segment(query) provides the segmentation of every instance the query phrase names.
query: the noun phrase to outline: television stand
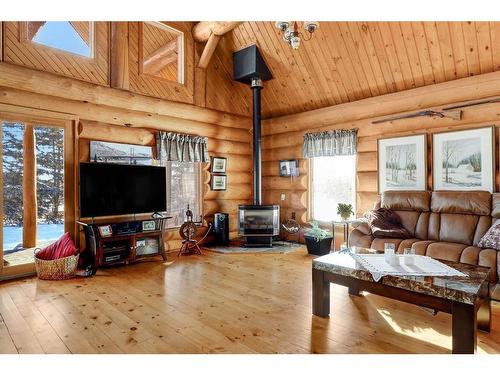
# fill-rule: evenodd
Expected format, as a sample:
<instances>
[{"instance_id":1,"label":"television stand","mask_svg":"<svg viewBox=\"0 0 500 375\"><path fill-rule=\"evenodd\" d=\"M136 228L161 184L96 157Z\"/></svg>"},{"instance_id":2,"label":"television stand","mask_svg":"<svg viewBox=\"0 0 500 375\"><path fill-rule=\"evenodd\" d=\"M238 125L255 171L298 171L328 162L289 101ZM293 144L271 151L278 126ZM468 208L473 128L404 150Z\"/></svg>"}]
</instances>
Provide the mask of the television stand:
<instances>
[{"instance_id":1,"label":"television stand","mask_svg":"<svg viewBox=\"0 0 500 375\"><path fill-rule=\"evenodd\" d=\"M123 222L92 223L90 224L79 221L76 222L83 227L85 235L85 247L84 254L92 268L92 275L96 272L99 267L121 264L128 264L152 257L161 255L164 260L167 260L166 251L163 239L164 226L166 221L169 217L144 220L138 220Z\"/></svg>"}]
</instances>

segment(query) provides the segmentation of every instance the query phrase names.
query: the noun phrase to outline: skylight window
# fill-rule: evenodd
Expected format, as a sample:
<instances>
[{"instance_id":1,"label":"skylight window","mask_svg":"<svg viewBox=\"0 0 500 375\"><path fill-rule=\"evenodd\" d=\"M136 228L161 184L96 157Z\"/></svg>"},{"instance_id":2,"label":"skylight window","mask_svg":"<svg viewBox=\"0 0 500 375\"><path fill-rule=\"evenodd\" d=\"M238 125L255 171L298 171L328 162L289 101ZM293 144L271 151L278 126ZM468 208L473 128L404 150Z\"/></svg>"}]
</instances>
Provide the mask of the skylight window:
<instances>
[{"instance_id":1,"label":"skylight window","mask_svg":"<svg viewBox=\"0 0 500 375\"><path fill-rule=\"evenodd\" d=\"M27 22L27 32L28 40L43 45L85 57L92 57L91 28L91 22L48 21L45 22Z\"/></svg>"}]
</instances>

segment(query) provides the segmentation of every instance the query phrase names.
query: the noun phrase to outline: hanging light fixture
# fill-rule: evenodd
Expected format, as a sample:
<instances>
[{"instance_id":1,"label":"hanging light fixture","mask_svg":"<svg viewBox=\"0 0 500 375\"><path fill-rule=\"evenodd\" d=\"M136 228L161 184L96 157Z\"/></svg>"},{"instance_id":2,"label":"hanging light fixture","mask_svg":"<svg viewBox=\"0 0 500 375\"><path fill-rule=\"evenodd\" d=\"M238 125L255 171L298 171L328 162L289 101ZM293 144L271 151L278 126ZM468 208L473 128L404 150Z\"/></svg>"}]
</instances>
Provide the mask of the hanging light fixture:
<instances>
[{"instance_id":1,"label":"hanging light fixture","mask_svg":"<svg viewBox=\"0 0 500 375\"><path fill-rule=\"evenodd\" d=\"M303 26L304 30L306 30L308 34L303 34L298 31L299 29L297 21L288 22L290 21L277 21L275 24L278 29L282 32L283 36L283 40L289 44L293 49L298 49L301 42L301 38L306 41L310 40L312 38L313 34L319 27L319 22L315 21L304 21Z\"/></svg>"}]
</instances>

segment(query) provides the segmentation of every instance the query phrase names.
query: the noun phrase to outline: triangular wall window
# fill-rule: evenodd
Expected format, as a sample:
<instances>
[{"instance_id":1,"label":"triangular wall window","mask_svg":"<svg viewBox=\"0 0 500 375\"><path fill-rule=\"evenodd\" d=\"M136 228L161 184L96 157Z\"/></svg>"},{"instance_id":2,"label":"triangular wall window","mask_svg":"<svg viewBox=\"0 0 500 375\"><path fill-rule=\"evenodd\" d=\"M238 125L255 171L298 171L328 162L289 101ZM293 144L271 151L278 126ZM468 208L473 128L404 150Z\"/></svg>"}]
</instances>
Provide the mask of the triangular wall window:
<instances>
[{"instance_id":1,"label":"triangular wall window","mask_svg":"<svg viewBox=\"0 0 500 375\"><path fill-rule=\"evenodd\" d=\"M26 31L27 39L33 42L64 51L78 55L88 57L92 57L92 43L91 22L55 21L51 21L39 22L33 21L27 23L27 29Z\"/></svg>"}]
</instances>

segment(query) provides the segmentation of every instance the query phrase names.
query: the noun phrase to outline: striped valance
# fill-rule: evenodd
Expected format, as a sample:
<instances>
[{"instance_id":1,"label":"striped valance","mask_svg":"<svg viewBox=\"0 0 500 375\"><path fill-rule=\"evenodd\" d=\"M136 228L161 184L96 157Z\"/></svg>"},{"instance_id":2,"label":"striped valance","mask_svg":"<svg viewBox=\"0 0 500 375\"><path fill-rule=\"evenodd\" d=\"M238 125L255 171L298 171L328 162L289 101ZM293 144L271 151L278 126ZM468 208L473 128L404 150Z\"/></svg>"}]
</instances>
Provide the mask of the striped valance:
<instances>
[{"instance_id":1,"label":"striped valance","mask_svg":"<svg viewBox=\"0 0 500 375\"><path fill-rule=\"evenodd\" d=\"M172 133L173 132L159 132L157 136L157 143L158 159L163 162L166 161L194 162L208 162L210 161L208 153L207 137L189 135Z\"/></svg>"},{"instance_id":2,"label":"striped valance","mask_svg":"<svg viewBox=\"0 0 500 375\"><path fill-rule=\"evenodd\" d=\"M307 158L323 156L352 155L356 153L357 137L357 129L352 129L350 130L336 130L314 133L308 133L304 135L303 152L304 157Z\"/></svg>"}]
</instances>

